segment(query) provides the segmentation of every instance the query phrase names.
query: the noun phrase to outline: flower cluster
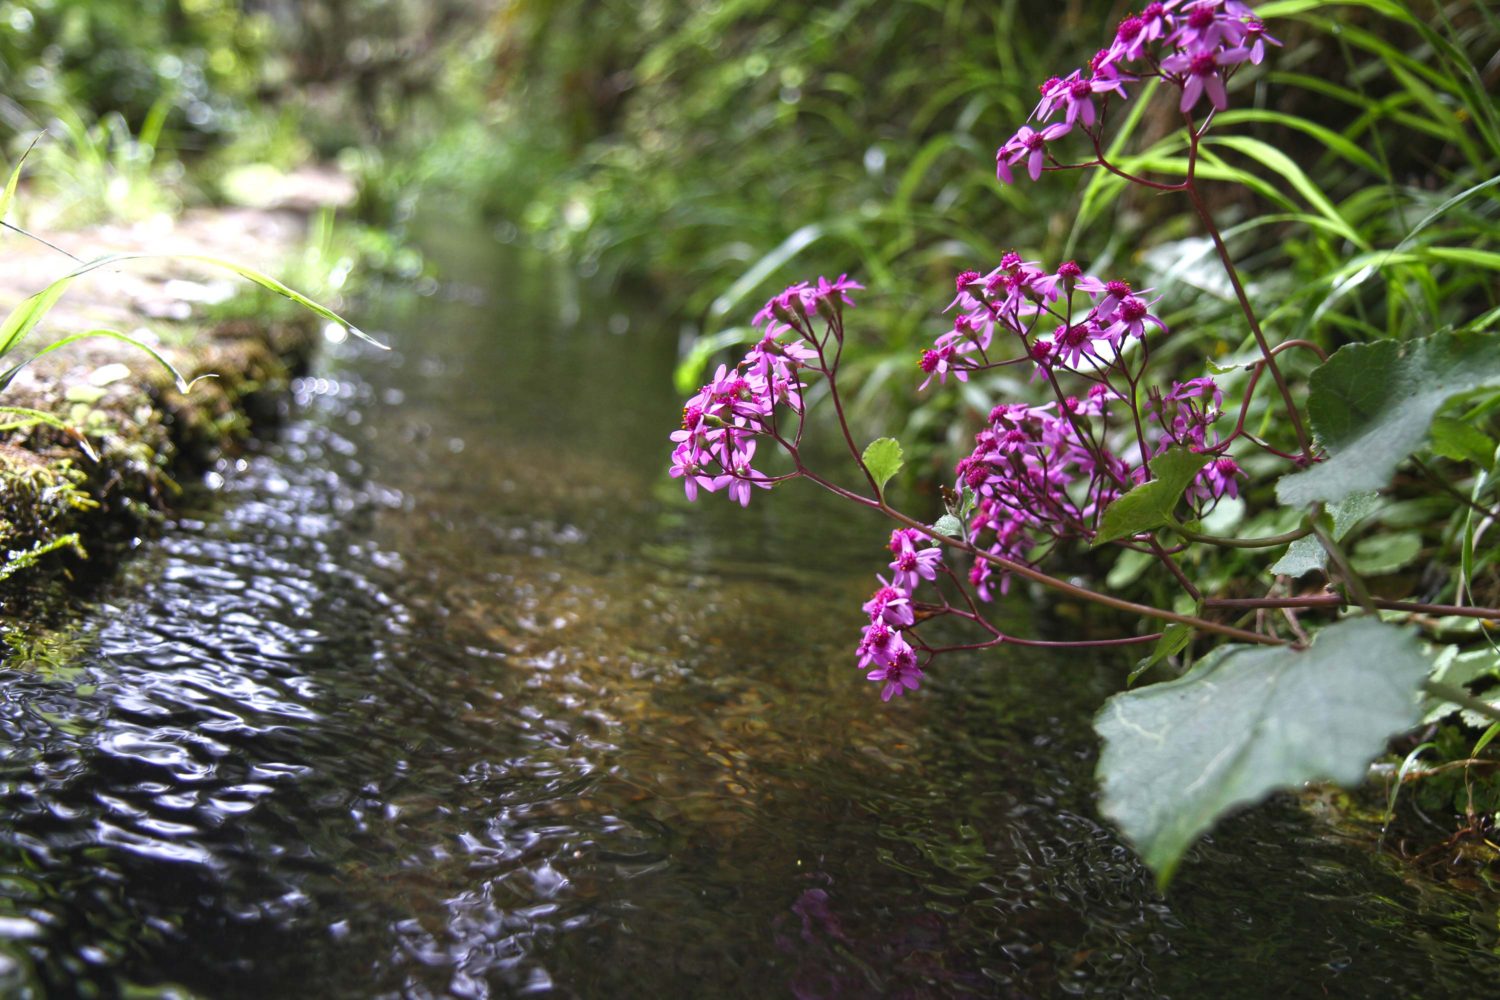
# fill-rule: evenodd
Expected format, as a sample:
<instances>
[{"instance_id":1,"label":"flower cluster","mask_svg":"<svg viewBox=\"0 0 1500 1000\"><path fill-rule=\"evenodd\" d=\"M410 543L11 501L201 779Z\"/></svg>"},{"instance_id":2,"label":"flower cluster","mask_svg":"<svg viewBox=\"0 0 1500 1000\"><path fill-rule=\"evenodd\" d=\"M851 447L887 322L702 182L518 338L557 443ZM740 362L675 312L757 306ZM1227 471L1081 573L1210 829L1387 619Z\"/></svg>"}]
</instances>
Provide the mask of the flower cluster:
<instances>
[{"instance_id":1,"label":"flower cluster","mask_svg":"<svg viewBox=\"0 0 1500 1000\"><path fill-rule=\"evenodd\" d=\"M1181 89L1180 110L1189 114L1205 95L1217 110L1227 109L1226 79L1236 65L1261 62L1267 44L1280 45L1246 4L1237 0L1166 0L1148 4L1141 12L1125 17L1117 26L1114 41L1095 55L1087 68L1049 79L1039 87L1041 98L1031 117L1040 127L1024 125L996 151L996 172L1001 182L1014 182L1012 169L1023 162L1030 178L1038 179L1048 158L1047 144L1071 132L1077 124L1087 131L1102 123L1103 109L1095 105L1112 94L1126 100L1125 85L1155 75Z\"/></svg>"},{"instance_id":2,"label":"flower cluster","mask_svg":"<svg viewBox=\"0 0 1500 1000\"><path fill-rule=\"evenodd\" d=\"M937 547L917 547L929 539L916 529L898 529L892 532L889 545L893 558L890 564L892 579L879 578L881 585L863 607L869 618L857 650L858 664L861 669L868 668L867 678L882 683L881 698L886 701L918 686L924 674L915 649L903 631L916 623L912 595L922 580L934 581L943 556Z\"/></svg>"},{"instance_id":3,"label":"flower cluster","mask_svg":"<svg viewBox=\"0 0 1500 1000\"><path fill-rule=\"evenodd\" d=\"M809 371L826 373L810 317L824 315L831 325L839 323L843 306L853 305L847 294L863 287L842 274L835 282L820 277L816 283L799 282L773 297L755 316L753 325L763 328L763 337L732 370L721 364L712 379L684 404L681 428L669 435L674 444L670 476L682 479L688 500L696 500L700 488L711 493L725 488L729 497L746 507L755 488L768 489L777 481L752 467L759 437L782 441L777 413L787 410L799 419L804 415L802 374ZM779 338L790 330L798 336L785 341Z\"/></svg>"},{"instance_id":4,"label":"flower cluster","mask_svg":"<svg viewBox=\"0 0 1500 1000\"><path fill-rule=\"evenodd\" d=\"M812 341L813 335L808 323L813 315L821 315L835 323L841 315L842 307L855 305L847 294L864 288L844 274L832 282L821 276L813 283L804 281L789 286L782 292L768 300L752 319L752 326L763 327L766 337L773 337L790 329Z\"/></svg>"},{"instance_id":5,"label":"flower cluster","mask_svg":"<svg viewBox=\"0 0 1500 1000\"><path fill-rule=\"evenodd\" d=\"M1150 392L1144 410L1148 419L1158 425L1161 433L1152 455L1161 453L1173 446L1180 446L1199 453L1215 453L1220 451L1220 437L1211 427L1222 414L1222 392L1213 378L1207 376L1174 383L1167 393ZM1219 454L1200 473L1193 483L1192 494L1200 500L1213 501L1225 496L1238 497L1238 479L1244 475L1237 462L1227 455Z\"/></svg>"},{"instance_id":6,"label":"flower cluster","mask_svg":"<svg viewBox=\"0 0 1500 1000\"><path fill-rule=\"evenodd\" d=\"M1232 458L1219 454L1221 441L1211 427L1222 414L1222 394L1212 377L1174 383L1169 392L1149 391L1142 410L1111 421L1111 407L1133 410L1135 393L1117 391L1109 376L1121 372L1124 349L1129 338L1144 340L1148 328L1167 329L1151 311L1155 300L1121 280L1102 280L1069 260L1051 272L1011 251L988 275L969 270L956 277L956 295L946 311L956 311L954 323L922 356L923 387L952 375L962 382L974 371L1026 362L1055 389L1056 401L1044 405L1006 404L995 407L976 436L974 450L955 467L957 481L977 500L967 539L979 549L1012 562L1030 562L1036 549L1064 538L1091 538L1104 509L1124 492L1146 480L1148 461L1173 446L1217 455L1194 482L1193 497L1204 502L1237 495L1240 470ZM981 559L970 570L970 579L984 601L1007 592L1009 577ZM1091 385L1083 397L1063 395L1055 376L1062 371L1082 375ZM1003 355L995 342L997 331L1008 333L1015 343ZM1133 389L1140 374L1125 379Z\"/></svg>"},{"instance_id":7,"label":"flower cluster","mask_svg":"<svg viewBox=\"0 0 1500 1000\"><path fill-rule=\"evenodd\" d=\"M963 382L972 370L994 366L990 354L997 326L1019 338L1023 353L1044 373L1058 367L1075 371L1106 366L1118 357L1128 337L1143 338L1148 327L1167 328L1151 311L1150 290L1134 291L1126 281L1106 281L1084 273L1078 264L1069 260L1050 273L1012 251L1004 255L998 267L985 275L968 270L956 278L957 295L947 309L957 309L952 328L937 338L932 348L923 352L919 364L927 376L923 389L936 377L941 385L950 373ZM1077 293L1087 297L1087 308L1074 307Z\"/></svg>"},{"instance_id":8,"label":"flower cluster","mask_svg":"<svg viewBox=\"0 0 1500 1000\"><path fill-rule=\"evenodd\" d=\"M1086 536L1100 512L1134 483L1136 469L1101 443L1112 393L1101 386L1084 398L1066 397L1060 405L1001 404L991 411L987 425L976 434L974 451L959 461L955 470L960 487L971 492L977 501L968 525L970 542L978 548L1010 561L1029 562L1033 549L1052 539ZM995 573L990 562L976 559L969 576L981 598L987 601L1008 590L1008 575Z\"/></svg>"}]
</instances>

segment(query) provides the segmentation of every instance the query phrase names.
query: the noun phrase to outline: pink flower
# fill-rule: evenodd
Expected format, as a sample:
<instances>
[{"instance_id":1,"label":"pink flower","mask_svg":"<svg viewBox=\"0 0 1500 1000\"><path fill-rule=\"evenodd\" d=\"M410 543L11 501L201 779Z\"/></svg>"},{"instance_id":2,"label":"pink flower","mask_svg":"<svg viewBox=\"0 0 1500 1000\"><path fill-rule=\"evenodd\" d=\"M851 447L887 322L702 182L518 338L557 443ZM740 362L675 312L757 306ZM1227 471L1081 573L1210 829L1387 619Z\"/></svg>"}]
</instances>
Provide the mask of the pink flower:
<instances>
[{"instance_id":1,"label":"pink flower","mask_svg":"<svg viewBox=\"0 0 1500 1000\"><path fill-rule=\"evenodd\" d=\"M1280 47L1283 43L1267 34L1264 23L1257 18L1251 17L1246 21L1244 36L1242 43L1248 50L1248 61L1257 65L1261 63L1264 57L1266 43Z\"/></svg>"},{"instance_id":2,"label":"pink flower","mask_svg":"<svg viewBox=\"0 0 1500 1000\"><path fill-rule=\"evenodd\" d=\"M1105 334L1116 346L1126 336L1144 337L1146 325L1151 324L1164 331L1167 329L1160 319L1149 313L1150 304L1133 295L1128 295L1120 301L1112 322L1105 330Z\"/></svg>"},{"instance_id":3,"label":"pink flower","mask_svg":"<svg viewBox=\"0 0 1500 1000\"><path fill-rule=\"evenodd\" d=\"M964 368L953 364L956 349L950 345L945 345L935 349L923 350L918 366L929 376L918 386L918 391L924 391L935 376L941 385L945 383L947 375L951 372L958 381L966 381L969 375Z\"/></svg>"},{"instance_id":4,"label":"pink flower","mask_svg":"<svg viewBox=\"0 0 1500 1000\"><path fill-rule=\"evenodd\" d=\"M1163 60L1161 64L1163 71L1176 77L1183 88L1180 110L1187 114L1203 95L1207 94L1215 109L1224 110L1229 106L1221 70L1244 61L1250 56L1244 47L1218 50L1191 52L1180 52Z\"/></svg>"},{"instance_id":5,"label":"pink flower","mask_svg":"<svg viewBox=\"0 0 1500 1000\"><path fill-rule=\"evenodd\" d=\"M917 661L915 651L897 636L900 646L890 661L878 666L867 673L867 679L883 683L881 694L882 701L888 701L893 697L904 694L908 690L915 690L919 687L923 672Z\"/></svg>"},{"instance_id":6,"label":"pink flower","mask_svg":"<svg viewBox=\"0 0 1500 1000\"><path fill-rule=\"evenodd\" d=\"M892 534L889 548L895 557L889 566L893 573L891 586L907 594L913 593L923 579L930 581L935 579L938 566L942 559L941 549L934 547L919 549L915 546L920 542L929 540L922 533L914 529L896 529Z\"/></svg>"},{"instance_id":7,"label":"pink flower","mask_svg":"<svg viewBox=\"0 0 1500 1000\"><path fill-rule=\"evenodd\" d=\"M914 623L914 612L908 595L892 586L879 576L882 585L863 606L863 610L869 615L871 623L881 623L898 628L910 626Z\"/></svg>"},{"instance_id":8,"label":"pink flower","mask_svg":"<svg viewBox=\"0 0 1500 1000\"><path fill-rule=\"evenodd\" d=\"M1027 171L1032 180L1039 179L1046 156L1045 143L1067 134L1071 129L1071 123L1054 123L1038 131L1024 125L1003 145L997 150L996 159L997 178L1006 184L1015 183L1010 167L1024 158L1027 162Z\"/></svg>"},{"instance_id":9,"label":"pink flower","mask_svg":"<svg viewBox=\"0 0 1500 1000\"><path fill-rule=\"evenodd\" d=\"M703 467L698 463L696 454L686 443L674 450L672 457L673 463L669 471L670 475L675 478L683 478L686 495L689 501L696 501L699 486L710 492L716 491L729 481L729 477L716 477L705 474Z\"/></svg>"},{"instance_id":10,"label":"pink flower","mask_svg":"<svg viewBox=\"0 0 1500 1000\"><path fill-rule=\"evenodd\" d=\"M1234 459L1227 456L1222 456L1213 460L1201 471L1195 484L1196 490L1202 498L1216 500L1223 496L1237 498L1239 493L1238 478L1244 476L1243 472Z\"/></svg>"},{"instance_id":11,"label":"pink flower","mask_svg":"<svg viewBox=\"0 0 1500 1000\"><path fill-rule=\"evenodd\" d=\"M1179 11L1178 27L1171 40L1176 47L1197 52L1207 51L1219 45L1227 35L1236 41L1243 28L1223 10L1221 0L1198 0Z\"/></svg>"},{"instance_id":12,"label":"pink flower","mask_svg":"<svg viewBox=\"0 0 1500 1000\"><path fill-rule=\"evenodd\" d=\"M732 501L746 507L755 489L771 489L775 480L753 467L758 438L773 432L779 406L801 416L803 409L804 371L819 371L819 356L810 343L812 315L820 312L831 324L839 321L839 311L852 303L847 294L863 287L842 274L836 281L820 277L815 284L799 281L775 296L755 315L754 324L765 328L765 334L733 369L721 364L711 379L684 404L682 426L668 435L674 446L668 474L682 480L688 500L696 500L700 489L709 492L724 490ZM776 335L793 329L800 337L783 343Z\"/></svg>"}]
</instances>

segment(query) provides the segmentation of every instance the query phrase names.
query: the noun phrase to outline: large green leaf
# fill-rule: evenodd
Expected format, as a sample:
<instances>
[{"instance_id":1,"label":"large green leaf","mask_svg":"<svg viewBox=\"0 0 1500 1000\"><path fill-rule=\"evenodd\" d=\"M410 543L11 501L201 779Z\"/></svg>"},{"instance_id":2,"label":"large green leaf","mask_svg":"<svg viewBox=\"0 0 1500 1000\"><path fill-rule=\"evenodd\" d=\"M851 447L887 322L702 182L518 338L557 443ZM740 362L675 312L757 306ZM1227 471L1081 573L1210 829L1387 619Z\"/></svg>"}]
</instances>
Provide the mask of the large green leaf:
<instances>
[{"instance_id":1,"label":"large green leaf","mask_svg":"<svg viewBox=\"0 0 1500 1000\"><path fill-rule=\"evenodd\" d=\"M1224 647L1179 679L1114 696L1102 708L1094 724L1104 743L1097 771L1102 787L1101 810L1123 830L1164 885L1191 843L1230 809L1258 801L1274 790L1318 779L1356 785L1388 739L1418 721L1417 692L1430 667L1413 632L1363 617L1327 626L1308 649Z\"/></svg>"},{"instance_id":2,"label":"large green leaf","mask_svg":"<svg viewBox=\"0 0 1500 1000\"><path fill-rule=\"evenodd\" d=\"M1105 509L1094 545L1099 545L1119 538L1164 526L1170 522L1171 514L1187 488L1205 465L1213 459L1211 455L1195 453L1179 447L1168 450L1150 461L1149 466L1154 480L1136 487L1114 501Z\"/></svg>"},{"instance_id":3,"label":"large green leaf","mask_svg":"<svg viewBox=\"0 0 1500 1000\"><path fill-rule=\"evenodd\" d=\"M1500 383L1500 338L1484 334L1440 334L1410 342L1385 341L1345 346L1311 374L1308 410L1314 431L1329 453L1328 459L1312 468L1283 477L1277 484L1278 499L1285 505L1304 506L1319 502L1334 503L1355 492L1380 490L1388 484L1399 463L1423 444L1435 414L1453 395Z\"/></svg>"}]
</instances>

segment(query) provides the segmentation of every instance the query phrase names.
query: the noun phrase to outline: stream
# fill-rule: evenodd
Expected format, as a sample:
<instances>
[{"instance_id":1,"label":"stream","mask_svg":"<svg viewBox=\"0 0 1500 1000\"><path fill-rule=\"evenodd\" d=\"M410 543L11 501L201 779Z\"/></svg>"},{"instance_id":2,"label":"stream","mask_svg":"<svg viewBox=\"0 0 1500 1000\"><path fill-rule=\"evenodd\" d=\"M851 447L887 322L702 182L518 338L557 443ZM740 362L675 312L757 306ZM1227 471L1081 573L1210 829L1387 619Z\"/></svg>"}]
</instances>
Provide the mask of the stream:
<instances>
[{"instance_id":1,"label":"stream","mask_svg":"<svg viewBox=\"0 0 1500 1000\"><path fill-rule=\"evenodd\" d=\"M264 997L1487 996L1500 978L1500 929L1492 906L1414 876L1393 859L1281 799L1231 819L1192 852L1165 896L1094 806L1092 714L1128 669L1116 658L1020 651L945 660L916 695L883 704L852 658L888 526L792 483L741 508L715 496L690 506L664 471L680 404L671 384L678 332L541 257L505 245L472 226L432 226L424 240L445 281L384 289L360 318L392 351L336 344L298 384L286 419L262 448L219 465L76 623L77 650L60 662L0 671L0 992L7 996Z\"/></svg>"}]
</instances>

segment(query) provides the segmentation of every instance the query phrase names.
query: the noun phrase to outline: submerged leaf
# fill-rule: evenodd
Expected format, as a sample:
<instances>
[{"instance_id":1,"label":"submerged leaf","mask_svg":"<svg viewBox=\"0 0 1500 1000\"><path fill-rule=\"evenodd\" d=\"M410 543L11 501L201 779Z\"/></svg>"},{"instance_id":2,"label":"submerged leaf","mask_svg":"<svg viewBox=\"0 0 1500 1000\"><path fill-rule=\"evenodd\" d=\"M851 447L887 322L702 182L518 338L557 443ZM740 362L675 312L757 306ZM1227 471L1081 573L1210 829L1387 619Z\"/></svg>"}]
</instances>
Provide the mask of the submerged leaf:
<instances>
[{"instance_id":1,"label":"submerged leaf","mask_svg":"<svg viewBox=\"0 0 1500 1000\"><path fill-rule=\"evenodd\" d=\"M1309 649L1224 647L1179 679L1116 695L1103 706L1094 724L1104 743L1097 771L1102 787L1101 811L1117 823L1165 885L1190 844L1230 809L1258 801L1272 791L1316 779L1356 785L1389 738L1418 720L1417 690L1431 666L1413 632L1363 617L1325 627Z\"/></svg>"},{"instance_id":2,"label":"submerged leaf","mask_svg":"<svg viewBox=\"0 0 1500 1000\"><path fill-rule=\"evenodd\" d=\"M1283 477L1277 484L1278 499L1288 506L1306 506L1318 502L1334 503L1355 492L1384 489L1400 462L1423 445L1434 415L1453 395L1500 384L1500 338L1483 334L1440 334L1408 343L1392 341L1350 345L1340 349L1311 375L1308 410L1314 430L1330 458L1312 468Z\"/></svg>"}]
</instances>

